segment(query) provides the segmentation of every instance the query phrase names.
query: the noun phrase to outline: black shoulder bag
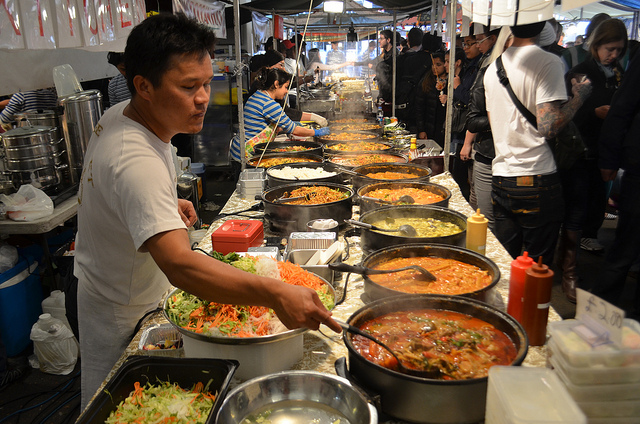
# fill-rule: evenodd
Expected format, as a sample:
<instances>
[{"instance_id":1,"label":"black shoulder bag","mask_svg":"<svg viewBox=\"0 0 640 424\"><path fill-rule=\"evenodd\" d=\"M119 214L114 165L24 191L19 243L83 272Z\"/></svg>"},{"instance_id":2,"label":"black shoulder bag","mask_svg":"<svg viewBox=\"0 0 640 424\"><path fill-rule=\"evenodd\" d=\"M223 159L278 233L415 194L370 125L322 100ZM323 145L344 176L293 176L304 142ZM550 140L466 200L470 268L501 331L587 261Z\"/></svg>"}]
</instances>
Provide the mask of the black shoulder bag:
<instances>
[{"instance_id":1,"label":"black shoulder bag","mask_svg":"<svg viewBox=\"0 0 640 424\"><path fill-rule=\"evenodd\" d=\"M546 139L553 153L556 164L559 169L568 169L572 167L579 158L584 157L586 148L578 128L573 121L569 121L561 131L552 139ZM506 88L509 95L516 107L533 127L537 129L537 120L535 115L524 106L516 96L511 87L502 62L501 55L496 60L497 73L500 83Z\"/></svg>"}]
</instances>

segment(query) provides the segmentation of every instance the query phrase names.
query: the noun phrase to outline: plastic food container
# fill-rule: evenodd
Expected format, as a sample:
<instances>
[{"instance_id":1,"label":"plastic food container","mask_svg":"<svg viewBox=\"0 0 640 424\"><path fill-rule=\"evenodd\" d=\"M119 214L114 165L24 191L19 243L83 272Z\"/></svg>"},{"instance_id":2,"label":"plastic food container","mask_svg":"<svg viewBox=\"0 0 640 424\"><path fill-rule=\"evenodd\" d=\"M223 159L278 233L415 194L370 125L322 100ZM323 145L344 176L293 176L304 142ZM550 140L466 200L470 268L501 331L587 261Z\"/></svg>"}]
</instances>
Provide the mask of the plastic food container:
<instances>
[{"instance_id":1,"label":"plastic food container","mask_svg":"<svg viewBox=\"0 0 640 424\"><path fill-rule=\"evenodd\" d=\"M587 420L585 415L571 397L557 375L551 369L541 368L502 366L494 366L489 369L488 380L487 405L486 409L485 422L493 424L511 423L526 424L540 424L547 423L560 424L586 424Z\"/></svg>"},{"instance_id":2,"label":"plastic food container","mask_svg":"<svg viewBox=\"0 0 640 424\"><path fill-rule=\"evenodd\" d=\"M592 402L578 403L579 406L588 417L607 418L613 418L617 417L622 418L635 418L636 423L640 422L640 402L637 400L628 400L626 401L612 401Z\"/></svg>"},{"instance_id":3,"label":"plastic food container","mask_svg":"<svg viewBox=\"0 0 640 424\"><path fill-rule=\"evenodd\" d=\"M184 352L182 336L173 325L168 323L164 324L158 324L145 329L141 336L138 348L140 355L174 357L180 357L184 356ZM168 340L174 348L145 349L145 347L150 345L157 346L160 344L164 345Z\"/></svg>"},{"instance_id":4,"label":"plastic food container","mask_svg":"<svg viewBox=\"0 0 640 424\"><path fill-rule=\"evenodd\" d=\"M567 364L573 367L627 367L638 368L638 373L640 373L640 348L618 348L608 345L592 348L575 333L571 330L576 326L582 324L577 320L566 320L562 321L554 322L549 323L549 333L556 346L555 350L562 354ZM623 323L627 337L637 338L640 339L640 323L630 319L625 319Z\"/></svg>"},{"instance_id":5,"label":"plastic food container","mask_svg":"<svg viewBox=\"0 0 640 424\"><path fill-rule=\"evenodd\" d=\"M196 383L201 382L206 385L209 380L213 380L210 386L210 391L218 394L206 422L208 424L214 424L217 412L225 397L230 383L235 371L238 366L238 362L233 360L211 359L167 358L140 356L132 356L126 360L113 377L79 418L76 424L99 423L104 423L112 411L116 409L119 403L127 397L134 389L134 383L138 381L142 385L149 381L167 381L174 382L186 389L192 388Z\"/></svg>"},{"instance_id":6,"label":"plastic food container","mask_svg":"<svg viewBox=\"0 0 640 424\"><path fill-rule=\"evenodd\" d=\"M570 365L565 356L559 349L554 338L551 338L548 344L548 351L550 355L549 362L555 368L561 368L564 373L571 382L577 385L601 385L631 383L640 383L640 362L636 366L618 367L607 367L602 365L589 367L577 367Z\"/></svg>"},{"instance_id":7,"label":"plastic food container","mask_svg":"<svg viewBox=\"0 0 640 424\"><path fill-rule=\"evenodd\" d=\"M243 252L247 251L249 247L257 247L262 245L264 236L263 223L257 220L240 220L232 219L228 220L212 233L212 244L213 250L217 251L223 254L227 254L231 252Z\"/></svg>"}]
</instances>

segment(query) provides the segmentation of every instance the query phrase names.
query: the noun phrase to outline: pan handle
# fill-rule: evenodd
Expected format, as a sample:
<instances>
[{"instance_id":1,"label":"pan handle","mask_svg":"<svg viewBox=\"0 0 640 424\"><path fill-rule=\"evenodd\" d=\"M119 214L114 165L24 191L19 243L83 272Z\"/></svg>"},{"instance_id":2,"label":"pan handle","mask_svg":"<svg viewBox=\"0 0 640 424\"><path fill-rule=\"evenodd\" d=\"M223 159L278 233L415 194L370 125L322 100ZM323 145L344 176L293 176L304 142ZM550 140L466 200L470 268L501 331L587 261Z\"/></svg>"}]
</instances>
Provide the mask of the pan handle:
<instances>
[{"instance_id":1,"label":"pan handle","mask_svg":"<svg viewBox=\"0 0 640 424\"><path fill-rule=\"evenodd\" d=\"M361 266L355 265L351 265L344 263L338 262L328 264L328 267L334 271L343 272L353 273L361 275L366 275L368 270Z\"/></svg>"}]
</instances>

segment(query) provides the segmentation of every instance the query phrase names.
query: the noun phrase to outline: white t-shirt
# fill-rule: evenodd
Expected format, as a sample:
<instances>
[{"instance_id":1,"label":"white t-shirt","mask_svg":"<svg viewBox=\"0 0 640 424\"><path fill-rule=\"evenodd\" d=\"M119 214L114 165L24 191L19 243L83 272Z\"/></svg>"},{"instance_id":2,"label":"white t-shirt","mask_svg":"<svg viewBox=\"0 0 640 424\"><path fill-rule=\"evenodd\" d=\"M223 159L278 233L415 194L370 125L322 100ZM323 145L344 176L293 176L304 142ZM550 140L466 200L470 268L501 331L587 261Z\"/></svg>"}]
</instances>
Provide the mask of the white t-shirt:
<instances>
[{"instance_id":1,"label":"white t-shirt","mask_svg":"<svg viewBox=\"0 0 640 424\"><path fill-rule=\"evenodd\" d=\"M159 302L163 294L169 287L169 281L143 246L144 242L158 233L175 229L186 228L178 213L176 178L171 152L171 145L162 141L140 124L123 115L123 110L130 102L125 101L110 108L99 121L89 142L84 161L84 165L78 197L78 227L74 273L79 280L79 284L85 284L88 292L120 305L135 305L148 304L156 298Z\"/></svg>"},{"instance_id":2,"label":"white t-shirt","mask_svg":"<svg viewBox=\"0 0 640 424\"><path fill-rule=\"evenodd\" d=\"M552 152L544 137L535 129L517 109L506 89L499 81L496 71L496 65L494 61L488 68L484 76L486 104L492 130L496 155L492 163L492 175L507 177L550 174L556 171L556 167ZM558 57L533 45L520 47L511 47L502 54L503 65L512 88L516 96L528 110L535 114L537 105L548 102L568 100L564 80L564 68L562 62Z\"/></svg>"}]
</instances>

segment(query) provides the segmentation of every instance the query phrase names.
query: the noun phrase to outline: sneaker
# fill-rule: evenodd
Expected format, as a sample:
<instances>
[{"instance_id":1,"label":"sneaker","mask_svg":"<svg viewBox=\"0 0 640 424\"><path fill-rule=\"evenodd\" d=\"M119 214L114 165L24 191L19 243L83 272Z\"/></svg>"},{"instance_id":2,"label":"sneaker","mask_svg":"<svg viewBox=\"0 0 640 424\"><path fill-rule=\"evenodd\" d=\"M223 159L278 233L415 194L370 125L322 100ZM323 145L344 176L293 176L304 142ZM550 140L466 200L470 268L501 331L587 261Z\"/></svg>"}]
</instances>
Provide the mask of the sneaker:
<instances>
[{"instance_id":1,"label":"sneaker","mask_svg":"<svg viewBox=\"0 0 640 424\"><path fill-rule=\"evenodd\" d=\"M612 213L605 213L604 219L607 220L613 220L617 218L617 215Z\"/></svg>"},{"instance_id":2,"label":"sneaker","mask_svg":"<svg viewBox=\"0 0 640 424\"><path fill-rule=\"evenodd\" d=\"M595 252L603 251L604 250L604 246L599 243L597 239L593 238L582 238L580 244L581 249L588 251Z\"/></svg>"},{"instance_id":3,"label":"sneaker","mask_svg":"<svg viewBox=\"0 0 640 424\"><path fill-rule=\"evenodd\" d=\"M14 382L22 377L25 373L24 369L20 367L16 368L10 368L6 370L4 374L0 379L0 391L7 387L10 383Z\"/></svg>"}]
</instances>

